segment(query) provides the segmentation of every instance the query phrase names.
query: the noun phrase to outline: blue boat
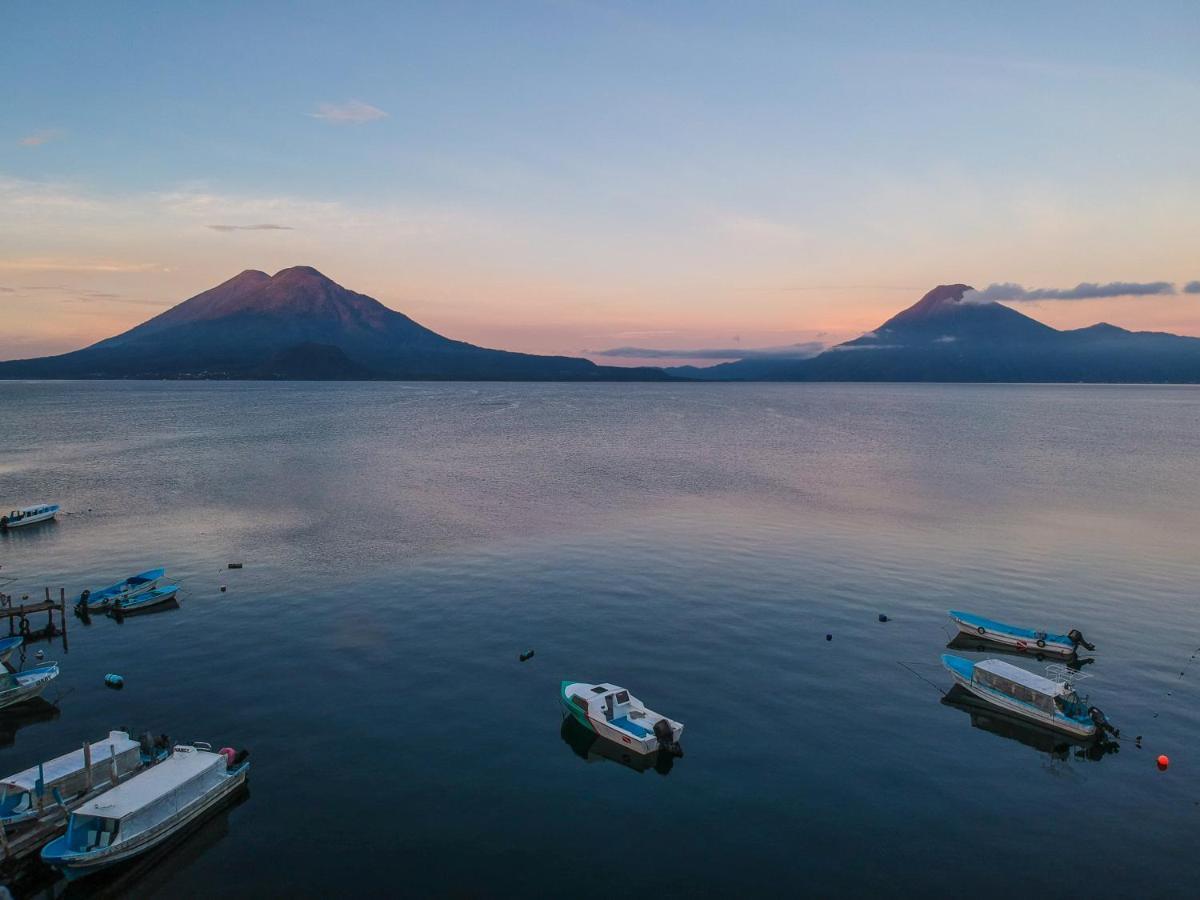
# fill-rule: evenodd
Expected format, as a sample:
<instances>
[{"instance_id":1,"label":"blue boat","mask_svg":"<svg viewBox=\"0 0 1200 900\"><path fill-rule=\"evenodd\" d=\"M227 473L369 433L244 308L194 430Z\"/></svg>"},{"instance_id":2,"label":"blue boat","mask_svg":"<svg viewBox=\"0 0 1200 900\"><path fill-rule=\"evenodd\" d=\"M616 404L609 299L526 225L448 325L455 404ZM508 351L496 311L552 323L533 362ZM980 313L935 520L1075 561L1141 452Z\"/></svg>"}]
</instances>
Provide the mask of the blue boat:
<instances>
[{"instance_id":1,"label":"blue boat","mask_svg":"<svg viewBox=\"0 0 1200 900\"><path fill-rule=\"evenodd\" d=\"M179 585L169 585L161 587L157 587L137 594L119 597L109 606L108 611L109 615L125 615L160 605L174 599L179 589Z\"/></svg>"},{"instance_id":2,"label":"blue boat","mask_svg":"<svg viewBox=\"0 0 1200 900\"><path fill-rule=\"evenodd\" d=\"M156 588L158 581L165 576L165 568L157 568L140 573L115 584L94 592L89 590L83 591L77 603L77 608L83 608L89 611L101 611L113 604L117 599L134 596Z\"/></svg>"},{"instance_id":3,"label":"blue boat","mask_svg":"<svg viewBox=\"0 0 1200 900\"><path fill-rule=\"evenodd\" d=\"M9 659L13 653L23 644L24 638L18 635L18 636L0 639L0 665L7 664Z\"/></svg>"},{"instance_id":4,"label":"blue boat","mask_svg":"<svg viewBox=\"0 0 1200 900\"><path fill-rule=\"evenodd\" d=\"M991 659L976 663L953 654L942 654L942 662L957 683L979 699L998 709L1079 738L1092 738L1102 729L1112 731L1103 713L1079 697L1074 686L1075 681L1086 676L1061 664L1047 666L1047 678L1001 660Z\"/></svg>"},{"instance_id":5,"label":"blue boat","mask_svg":"<svg viewBox=\"0 0 1200 900\"><path fill-rule=\"evenodd\" d=\"M1086 641L1079 629L1073 629L1065 634L1050 633L1010 625L962 611L950 610L949 615L955 622L960 632L973 638L994 642L1021 652L1069 657L1074 656L1080 646L1090 651L1095 649L1094 645Z\"/></svg>"}]
</instances>

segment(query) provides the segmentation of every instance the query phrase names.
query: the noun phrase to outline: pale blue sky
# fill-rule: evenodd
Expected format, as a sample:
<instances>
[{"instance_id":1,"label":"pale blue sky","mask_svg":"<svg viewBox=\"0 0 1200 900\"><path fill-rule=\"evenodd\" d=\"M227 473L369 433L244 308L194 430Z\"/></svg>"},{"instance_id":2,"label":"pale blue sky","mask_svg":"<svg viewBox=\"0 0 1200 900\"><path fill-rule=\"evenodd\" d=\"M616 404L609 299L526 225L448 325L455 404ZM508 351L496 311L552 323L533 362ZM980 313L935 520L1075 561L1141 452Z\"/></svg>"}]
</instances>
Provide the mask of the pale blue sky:
<instances>
[{"instance_id":1,"label":"pale blue sky","mask_svg":"<svg viewBox=\"0 0 1200 900\"><path fill-rule=\"evenodd\" d=\"M307 263L459 337L571 353L613 344L631 329L672 332L680 347L742 335L768 343L865 328L938 281L1014 281L1046 288L1085 281L1197 279L1200 181L1200 3L861 3L852 5L781 3L301 3L107 4L5 4L0 14L0 213L0 285L22 290L36 271L47 287L117 294L121 300L92 299L87 317L42 295L12 299L11 339L41 348L104 334L241 270ZM1122 323L1200 332L1199 300L1110 301ZM1085 316L1110 310L1048 305L1041 318ZM287 225L291 231L213 231L212 225Z\"/></svg>"}]
</instances>

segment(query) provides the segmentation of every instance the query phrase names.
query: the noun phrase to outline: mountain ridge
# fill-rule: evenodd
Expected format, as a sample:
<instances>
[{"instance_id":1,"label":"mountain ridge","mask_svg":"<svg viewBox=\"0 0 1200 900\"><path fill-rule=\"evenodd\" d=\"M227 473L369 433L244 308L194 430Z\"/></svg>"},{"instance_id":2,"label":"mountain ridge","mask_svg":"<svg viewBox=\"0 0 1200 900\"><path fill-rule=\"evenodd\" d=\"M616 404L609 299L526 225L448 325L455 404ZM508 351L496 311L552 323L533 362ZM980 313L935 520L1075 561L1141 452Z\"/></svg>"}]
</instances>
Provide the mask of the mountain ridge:
<instances>
[{"instance_id":1,"label":"mountain ridge","mask_svg":"<svg viewBox=\"0 0 1200 900\"><path fill-rule=\"evenodd\" d=\"M0 378L176 378L245 379L284 378L464 380L670 380L661 369L604 367L582 358L536 355L484 348L441 335L368 296L346 289L310 266L294 266L270 275L250 268L126 331L71 353L35 359L0 362Z\"/></svg>"}]
</instances>

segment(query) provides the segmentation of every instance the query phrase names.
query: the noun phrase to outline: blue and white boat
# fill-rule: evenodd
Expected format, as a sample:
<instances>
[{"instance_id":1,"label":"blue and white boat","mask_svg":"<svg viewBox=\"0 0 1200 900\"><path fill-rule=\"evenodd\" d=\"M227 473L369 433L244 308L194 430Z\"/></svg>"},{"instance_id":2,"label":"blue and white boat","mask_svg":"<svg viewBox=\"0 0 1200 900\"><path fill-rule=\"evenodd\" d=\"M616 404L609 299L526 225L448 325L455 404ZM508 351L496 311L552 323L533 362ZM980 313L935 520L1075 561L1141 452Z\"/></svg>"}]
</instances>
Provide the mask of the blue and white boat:
<instances>
[{"instance_id":1,"label":"blue and white boat","mask_svg":"<svg viewBox=\"0 0 1200 900\"><path fill-rule=\"evenodd\" d=\"M18 635L18 636L0 639L0 666L6 665L14 652L22 646L24 638Z\"/></svg>"},{"instance_id":2,"label":"blue and white boat","mask_svg":"<svg viewBox=\"0 0 1200 900\"><path fill-rule=\"evenodd\" d=\"M998 659L988 659L977 663L951 654L943 654L941 660L957 683L977 698L1003 711L1079 738L1091 738L1101 729L1108 729L1107 719L1098 709L1089 706L1076 692L1074 682L1086 675L1058 664L1047 667L1047 678Z\"/></svg>"},{"instance_id":3,"label":"blue and white boat","mask_svg":"<svg viewBox=\"0 0 1200 900\"><path fill-rule=\"evenodd\" d=\"M88 749L78 749L0 780L0 825L10 827L38 818L44 812L56 813L65 804L81 799L96 786L113 785L126 778L150 760L144 759L141 744L122 731L112 731L105 739L86 745Z\"/></svg>"},{"instance_id":4,"label":"blue and white boat","mask_svg":"<svg viewBox=\"0 0 1200 900\"><path fill-rule=\"evenodd\" d=\"M560 699L566 711L587 729L634 752L645 755L663 751L682 756L682 750L678 744L684 725L649 709L626 689L609 683L590 684L563 680L560 684Z\"/></svg>"},{"instance_id":5,"label":"blue and white boat","mask_svg":"<svg viewBox=\"0 0 1200 900\"><path fill-rule=\"evenodd\" d=\"M54 519L61 508L56 504L40 504L16 509L4 515L0 515L0 531L22 527Z\"/></svg>"},{"instance_id":6,"label":"blue and white boat","mask_svg":"<svg viewBox=\"0 0 1200 900\"><path fill-rule=\"evenodd\" d=\"M38 696L60 672L57 663L52 662L18 672L0 672L0 708L11 706Z\"/></svg>"},{"instance_id":7,"label":"blue and white boat","mask_svg":"<svg viewBox=\"0 0 1200 900\"><path fill-rule=\"evenodd\" d=\"M157 568L140 573L108 587L95 591L85 590L81 594L76 606L91 611L100 611L106 609L118 599L131 597L155 589L158 583L165 575L165 568Z\"/></svg>"},{"instance_id":8,"label":"blue and white boat","mask_svg":"<svg viewBox=\"0 0 1200 900\"><path fill-rule=\"evenodd\" d=\"M115 599L108 608L108 615L127 615L157 606L170 601L175 598L179 589L179 585L169 585L130 595L122 596Z\"/></svg>"},{"instance_id":9,"label":"blue and white boat","mask_svg":"<svg viewBox=\"0 0 1200 900\"><path fill-rule=\"evenodd\" d=\"M1015 649L1020 652L1060 656L1074 656L1080 646L1090 651L1095 649L1094 645L1086 641L1079 629L1073 629L1063 635L1013 626L962 611L952 610L948 612L961 633L977 639L989 641Z\"/></svg>"},{"instance_id":10,"label":"blue and white boat","mask_svg":"<svg viewBox=\"0 0 1200 900\"><path fill-rule=\"evenodd\" d=\"M235 754L232 748L213 753L210 744L178 745L167 759L77 807L71 814L65 834L44 846L40 857L71 879L88 875L145 853L213 812L246 781L249 768L246 751Z\"/></svg>"}]
</instances>

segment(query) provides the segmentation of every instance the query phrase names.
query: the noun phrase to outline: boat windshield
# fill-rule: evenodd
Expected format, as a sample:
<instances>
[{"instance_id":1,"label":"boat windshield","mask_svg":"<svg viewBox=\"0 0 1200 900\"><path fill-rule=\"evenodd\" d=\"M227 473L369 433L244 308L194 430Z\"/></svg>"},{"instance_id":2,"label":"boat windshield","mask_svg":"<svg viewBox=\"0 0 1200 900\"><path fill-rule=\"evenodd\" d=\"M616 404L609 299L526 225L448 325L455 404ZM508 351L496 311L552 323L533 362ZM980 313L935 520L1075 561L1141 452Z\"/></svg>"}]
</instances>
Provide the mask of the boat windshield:
<instances>
[{"instance_id":1,"label":"boat windshield","mask_svg":"<svg viewBox=\"0 0 1200 900\"><path fill-rule=\"evenodd\" d=\"M115 841L119 828L120 820L95 816L77 816L72 818L67 838L68 848L73 851L85 851L108 847Z\"/></svg>"},{"instance_id":2,"label":"boat windshield","mask_svg":"<svg viewBox=\"0 0 1200 900\"><path fill-rule=\"evenodd\" d=\"M1056 698L1056 703L1059 709L1066 715L1073 718L1084 718L1088 716L1086 705L1080 699L1076 693L1071 692L1061 695Z\"/></svg>"},{"instance_id":3,"label":"boat windshield","mask_svg":"<svg viewBox=\"0 0 1200 900\"><path fill-rule=\"evenodd\" d=\"M32 808L32 797L29 791L9 792L0 803L0 816L10 816L26 812Z\"/></svg>"}]
</instances>

